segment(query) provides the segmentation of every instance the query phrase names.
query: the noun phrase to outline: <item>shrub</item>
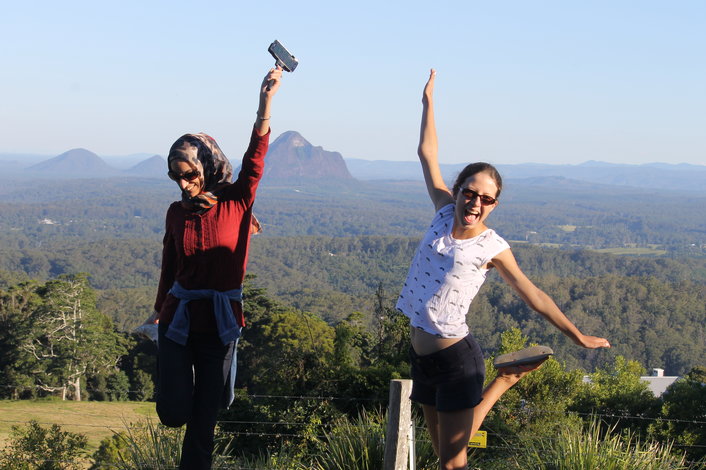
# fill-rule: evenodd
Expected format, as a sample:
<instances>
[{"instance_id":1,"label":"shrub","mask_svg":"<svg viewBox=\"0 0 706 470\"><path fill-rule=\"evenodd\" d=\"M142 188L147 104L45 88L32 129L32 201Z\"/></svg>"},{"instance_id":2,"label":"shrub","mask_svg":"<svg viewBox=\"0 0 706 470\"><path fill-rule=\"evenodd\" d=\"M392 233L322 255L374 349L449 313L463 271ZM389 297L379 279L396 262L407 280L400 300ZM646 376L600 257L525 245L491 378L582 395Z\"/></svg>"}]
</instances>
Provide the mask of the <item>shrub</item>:
<instances>
[{"instance_id":1,"label":"shrub","mask_svg":"<svg viewBox=\"0 0 706 470\"><path fill-rule=\"evenodd\" d=\"M514 468L526 470L676 470L687 469L685 458L673 455L671 445L664 445L651 441L636 440L632 434L626 433L621 436L611 428L606 432L601 432L601 423L594 419L585 431L566 430L559 433L556 438L537 441L526 446L525 451L517 456Z\"/></svg>"},{"instance_id":2,"label":"shrub","mask_svg":"<svg viewBox=\"0 0 706 470\"><path fill-rule=\"evenodd\" d=\"M81 460L84 456L87 445L87 439L85 435L62 430L59 425L54 424L47 428L40 426L37 421L31 420L26 427L13 426L10 441L6 449L0 452L0 468L8 470L71 470L84 468Z\"/></svg>"},{"instance_id":3,"label":"shrub","mask_svg":"<svg viewBox=\"0 0 706 470\"><path fill-rule=\"evenodd\" d=\"M111 438L103 440L97 452L93 455L94 464L91 470L105 469L118 470L132 470L139 469L162 470L177 468L179 464L184 433L184 428L171 428L155 423L149 418L137 424L125 424L126 431L114 434ZM239 468L232 466L230 459L215 453L213 461L213 468Z\"/></svg>"}]
</instances>

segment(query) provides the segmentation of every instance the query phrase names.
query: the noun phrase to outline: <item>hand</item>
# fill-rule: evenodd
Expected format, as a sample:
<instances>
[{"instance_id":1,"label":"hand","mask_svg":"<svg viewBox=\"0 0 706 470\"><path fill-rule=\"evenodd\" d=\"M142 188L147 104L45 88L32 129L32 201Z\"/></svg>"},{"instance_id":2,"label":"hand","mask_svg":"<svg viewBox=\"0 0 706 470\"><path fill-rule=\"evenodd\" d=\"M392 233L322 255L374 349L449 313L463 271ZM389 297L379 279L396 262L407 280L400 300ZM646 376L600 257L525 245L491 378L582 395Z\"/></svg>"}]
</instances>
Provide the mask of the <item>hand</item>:
<instances>
[{"instance_id":1,"label":"hand","mask_svg":"<svg viewBox=\"0 0 706 470\"><path fill-rule=\"evenodd\" d=\"M424 88L423 94L423 98L422 100L423 104L428 104L431 100L433 96L434 83L436 71L434 69L430 69L429 78Z\"/></svg>"},{"instance_id":2,"label":"hand","mask_svg":"<svg viewBox=\"0 0 706 470\"><path fill-rule=\"evenodd\" d=\"M280 85L282 74L282 69L279 65L274 68L270 69L270 70L263 80L261 87L261 97L267 99L268 99L275 95Z\"/></svg>"},{"instance_id":3,"label":"hand","mask_svg":"<svg viewBox=\"0 0 706 470\"><path fill-rule=\"evenodd\" d=\"M575 340L576 344L585 348L591 349L602 348L610 348L611 346L607 339L593 336L582 335Z\"/></svg>"}]
</instances>

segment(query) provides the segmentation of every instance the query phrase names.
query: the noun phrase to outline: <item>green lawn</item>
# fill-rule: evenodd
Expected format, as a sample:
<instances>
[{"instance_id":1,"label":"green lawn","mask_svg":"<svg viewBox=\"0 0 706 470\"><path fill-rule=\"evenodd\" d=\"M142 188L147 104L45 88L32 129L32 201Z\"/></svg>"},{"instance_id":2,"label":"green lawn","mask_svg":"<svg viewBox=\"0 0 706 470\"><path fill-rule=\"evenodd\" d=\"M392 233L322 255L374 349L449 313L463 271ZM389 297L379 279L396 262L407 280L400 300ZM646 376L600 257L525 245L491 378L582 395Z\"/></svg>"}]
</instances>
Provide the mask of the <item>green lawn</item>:
<instances>
[{"instance_id":1,"label":"green lawn","mask_svg":"<svg viewBox=\"0 0 706 470\"><path fill-rule=\"evenodd\" d=\"M110 436L116 431L124 429L125 423L136 422L150 416L157 421L154 402L106 402L88 401L80 402L53 400L20 400L16 401L6 400L0 400L0 448L4 447L10 434L13 425L23 426L29 421L33 419L45 428L56 423L64 430L87 435L91 452L95 450L103 438Z\"/></svg>"}]
</instances>

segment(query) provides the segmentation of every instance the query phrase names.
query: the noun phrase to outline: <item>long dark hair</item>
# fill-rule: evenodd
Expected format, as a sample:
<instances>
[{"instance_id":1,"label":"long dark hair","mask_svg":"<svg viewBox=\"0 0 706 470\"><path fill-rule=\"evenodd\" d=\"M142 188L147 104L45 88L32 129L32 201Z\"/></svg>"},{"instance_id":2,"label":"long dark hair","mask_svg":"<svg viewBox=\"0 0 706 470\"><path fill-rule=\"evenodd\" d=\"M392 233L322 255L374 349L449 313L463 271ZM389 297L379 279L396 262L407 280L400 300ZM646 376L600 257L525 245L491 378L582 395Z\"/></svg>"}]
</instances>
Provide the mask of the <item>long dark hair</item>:
<instances>
[{"instance_id":1,"label":"long dark hair","mask_svg":"<svg viewBox=\"0 0 706 470\"><path fill-rule=\"evenodd\" d=\"M467 178L481 172L487 172L495 182L497 188L497 192L495 198L499 198L502 188L502 179L496 168L491 164L484 162L476 162L468 165L460 172L453 186L452 191L453 196L455 199L461 186Z\"/></svg>"}]
</instances>

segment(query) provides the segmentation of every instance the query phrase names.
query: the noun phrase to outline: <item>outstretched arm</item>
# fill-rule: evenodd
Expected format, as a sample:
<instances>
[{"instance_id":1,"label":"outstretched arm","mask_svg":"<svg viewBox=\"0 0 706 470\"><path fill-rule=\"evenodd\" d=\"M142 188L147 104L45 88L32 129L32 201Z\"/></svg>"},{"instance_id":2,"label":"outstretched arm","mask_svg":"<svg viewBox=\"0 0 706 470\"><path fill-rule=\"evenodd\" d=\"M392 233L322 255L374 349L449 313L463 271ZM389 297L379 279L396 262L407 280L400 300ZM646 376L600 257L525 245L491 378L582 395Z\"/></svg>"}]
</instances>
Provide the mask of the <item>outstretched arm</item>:
<instances>
[{"instance_id":1,"label":"outstretched arm","mask_svg":"<svg viewBox=\"0 0 706 470\"><path fill-rule=\"evenodd\" d=\"M576 344L583 347L592 349L611 346L607 339L599 337L584 335L564 314L550 297L532 283L520 269L511 250L507 249L492 259L492 265L497 268L501 276L520 296L532 309L538 312Z\"/></svg>"},{"instance_id":2,"label":"outstretched arm","mask_svg":"<svg viewBox=\"0 0 706 470\"><path fill-rule=\"evenodd\" d=\"M262 82L259 97L259 104L257 112L257 117L255 123L255 128L259 136L266 135L270 128L269 121L271 114L271 102L273 97L276 93L280 85L282 74L282 69L278 66L270 70Z\"/></svg>"},{"instance_id":3,"label":"outstretched arm","mask_svg":"<svg viewBox=\"0 0 706 470\"><path fill-rule=\"evenodd\" d=\"M445 184L442 177L438 161L438 146L434 115L433 102L433 94L435 75L436 71L432 69L428 80L425 86L422 99L423 107L418 153L429 195L437 211L446 204L453 203L453 198L448 188Z\"/></svg>"}]
</instances>

